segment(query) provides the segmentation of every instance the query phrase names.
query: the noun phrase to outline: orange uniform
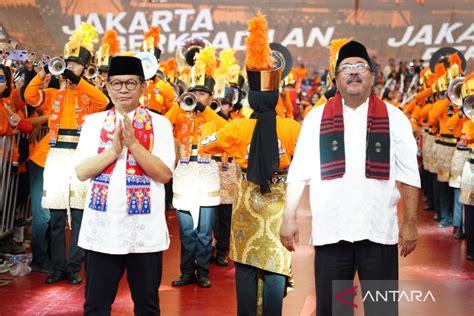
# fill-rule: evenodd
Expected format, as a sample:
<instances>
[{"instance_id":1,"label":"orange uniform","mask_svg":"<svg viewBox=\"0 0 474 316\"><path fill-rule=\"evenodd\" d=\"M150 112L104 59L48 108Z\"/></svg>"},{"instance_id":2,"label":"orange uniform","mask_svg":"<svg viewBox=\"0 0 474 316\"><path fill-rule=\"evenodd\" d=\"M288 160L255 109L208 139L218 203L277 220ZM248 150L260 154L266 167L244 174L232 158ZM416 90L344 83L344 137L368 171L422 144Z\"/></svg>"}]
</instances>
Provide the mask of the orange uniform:
<instances>
[{"instance_id":1,"label":"orange uniform","mask_svg":"<svg viewBox=\"0 0 474 316\"><path fill-rule=\"evenodd\" d=\"M461 136L463 128L463 124L468 120L465 116L460 116L458 111L447 121L446 125L449 130L452 131L453 135L457 138Z\"/></svg>"},{"instance_id":2,"label":"orange uniform","mask_svg":"<svg viewBox=\"0 0 474 316\"><path fill-rule=\"evenodd\" d=\"M236 195L232 209L230 252L230 258L235 262L246 264L256 268L281 274L287 278L288 285L292 287L291 254L279 243L270 242L267 240L278 240L278 234L284 209L284 198L286 185L284 180L286 171L290 164L291 158L294 153L301 126L296 120L276 116L276 131L278 142L280 159L279 164L279 172L273 175L270 185L271 192L266 194L260 194L260 186L246 179L246 169L248 165L248 156L257 119L236 119L217 131L213 131L210 124L203 129L203 134L208 136L201 141L204 151L212 154L224 152L233 157L243 170L242 178L238 183ZM274 258L279 258L275 262Z\"/></svg>"},{"instance_id":3,"label":"orange uniform","mask_svg":"<svg viewBox=\"0 0 474 316\"><path fill-rule=\"evenodd\" d=\"M81 98L85 97L90 99L87 108L83 109L86 114L90 114L105 110L108 103L107 97L98 89L92 85L81 79L77 85L75 90L68 89L65 96L65 104L60 121L59 129L75 129L78 127L75 119L76 115L76 110L75 105L76 95ZM41 89L43 84L38 74L34 77L25 90L25 99L27 103L42 110L50 112L55 104L57 97L61 90L53 88Z\"/></svg>"},{"instance_id":4,"label":"orange uniform","mask_svg":"<svg viewBox=\"0 0 474 316\"><path fill-rule=\"evenodd\" d=\"M215 154L224 152L233 157L243 170L248 167L248 156L253 133L256 123L256 119L238 119L230 122L222 128L216 131L215 126L208 125L203 128L203 135L207 135L201 143L205 152ZM291 119L281 118L277 116L276 121L277 136L279 146L280 160L279 169L284 169L288 168L291 162L291 158L294 152L301 125L296 121Z\"/></svg>"},{"instance_id":5,"label":"orange uniform","mask_svg":"<svg viewBox=\"0 0 474 316\"><path fill-rule=\"evenodd\" d=\"M147 86L144 94L140 101L145 107L158 113L163 114L170 110L174 103L176 97L175 93L173 89L169 83L158 78L154 81L150 80L147 81Z\"/></svg>"},{"instance_id":6,"label":"orange uniform","mask_svg":"<svg viewBox=\"0 0 474 316\"><path fill-rule=\"evenodd\" d=\"M10 115L6 108L5 109L5 104L9 106L10 102L9 98L0 98L0 136L5 135L11 134L13 130L12 129L9 123L9 119Z\"/></svg>"},{"instance_id":7,"label":"orange uniform","mask_svg":"<svg viewBox=\"0 0 474 316\"><path fill-rule=\"evenodd\" d=\"M65 102L62 116L59 120L59 129L77 129L76 114L76 95L81 98L87 98L90 100L87 107L83 109L85 115L105 110L108 102L107 97L99 90L82 79L77 85L75 90L67 90L65 96ZM53 88L42 89L43 83L39 75L36 75L27 86L24 96L27 103L36 107L41 110L51 113L52 108L57 104L57 97L61 90ZM44 167L49 148L49 144L50 134L48 133L37 145L31 154L29 159L38 165ZM51 116L50 114L48 126L51 126Z\"/></svg>"},{"instance_id":8,"label":"orange uniform","mask_svg":"<svg viewBox=\"0 0 474 316\"><path fill-rule=\"evenodd\" d=\"M293 107L291 101L290 95L288 89L287 91L286 89L284 99L280 94L277 105L275 109L276 112L279 117L288 118L294 119L293 118Z\"/></svg>"},{"instance_id":9,"label":"orange uniform","mask_svg":"<svg viewBox=\"0 0 474 316\"><path fill-rule=\"evenodd\" d=\"M218 115L211 109L208 107L206 107L205 111L197 115L193 112L186 112L175 102L171 109L167 112L165 116L171 123L174 127L174 136L181 148L182 146L195 145L199 145L199 141L201 137L201 131L200 126L207 122L214 122L217 126L217 130L227 124L227 121ZM190 119L195 120L195 128L191 131L192 137L191 144L182 143L183 139L181 136L185 122Z\"/></svg>"},{"instance_id":10,"label":"orange uniform","mask_svg":"<svg viewBox=\"0 0 474 316\"><path fill-rule=\"evenodd\" d=\"M211 155L206 155L199 146L203 126L207 122L211 122L220 128L228 123L207 106L202 113L189 112L185 112L176 102L166 115L174 127L174 135L179 148L177 151L179 162L174 171L173 178L173 206L179 210L188 210L193 218L193 227L196 228L199 220L200 206L215 206L220 204L220 179L217 161L211 159Z\"/></svg>"}]
</instances>

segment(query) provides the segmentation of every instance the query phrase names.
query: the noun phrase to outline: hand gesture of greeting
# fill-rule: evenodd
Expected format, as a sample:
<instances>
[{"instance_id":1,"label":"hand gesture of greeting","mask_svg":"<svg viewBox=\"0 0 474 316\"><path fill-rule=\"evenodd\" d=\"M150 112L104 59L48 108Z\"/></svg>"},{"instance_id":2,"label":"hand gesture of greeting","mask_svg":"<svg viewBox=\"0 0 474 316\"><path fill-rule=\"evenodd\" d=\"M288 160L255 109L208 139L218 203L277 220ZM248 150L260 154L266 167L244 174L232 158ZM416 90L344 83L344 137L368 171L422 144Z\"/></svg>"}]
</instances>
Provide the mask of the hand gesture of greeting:
<instances>
[{"instance_id":1,"label":"hand gesture of greeting","mask_svg":"<svg viewBox=\"0 0 474 316\"><path fill-rule=\"evenodd\" d=\"M112 149L115 155L118 156L122 152L123 148L122 126L122 124L123 123L119 122L114 133L113 141L112 145Z\"/></svg>"},{"instance_id":2,"label":"hand gesture of greeting","mask_svg":"<svg viewBox=\"0 0 474 316\"><path fill-rule=\"evenodd\" d=\"M125 115L123 120L122 123L122 136L123 142L126 147L130 149L135 146L139 144L136 138L135 137L133 126L131 121L127 115Z\"/></svg>"}]
</instances>

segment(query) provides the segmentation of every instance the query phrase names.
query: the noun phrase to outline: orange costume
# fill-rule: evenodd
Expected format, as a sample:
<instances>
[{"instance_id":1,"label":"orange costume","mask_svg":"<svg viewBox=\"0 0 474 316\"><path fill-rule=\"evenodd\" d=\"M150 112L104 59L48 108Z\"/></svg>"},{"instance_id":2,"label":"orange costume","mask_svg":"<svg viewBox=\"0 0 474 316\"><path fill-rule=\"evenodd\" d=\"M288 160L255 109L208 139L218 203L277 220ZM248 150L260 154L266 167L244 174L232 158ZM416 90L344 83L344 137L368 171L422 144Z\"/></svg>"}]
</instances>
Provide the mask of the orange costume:
<instances>
[{"instance_id":1,"label":"orange costume","mask_svg":"<svg viewBox=\"0 0 474 316\"><path fill-rule=\"evenodd\" d=\"M0 136L4 135L8 135L12 133L13 129L10 124L9 120L10 114L6 107L10 105L10 99L8 98L0 98Z\"/></svg>"},{"instance_id":2,"label":"orange costume","mask_svg":"<svg viewBox=\"0 0 474 316\"><path fill-rule=\"evenodd\" d=\"M211 154L216 154L224 152L233 157L243 170L247 169L248 165L248 155L251 141L256 122L256 119L237 119L230 122L222 128L216 131L214 126L210 125L206 125L203 129L203 133L205 137L201 143L204 152ZM301 125L294 120L277 117L277 133L280 156L280 162L279 169L283 170L289 167L295 148Z\"/></svg>"},{"instance_id":3,"label":"orange costume","mask_svg":"<svg viewBox=\"0 0 474 316\"><path fill-rule=\"evenodd\" d=\"M190 112L186 112L175 102L173 106L164 116L169 119L174 128L174 134L178 147L177 152L179 159L178 164L174 172L173 183L173 206L180 210L189 210L193 218L193 224L197 227L199 210L200 206L205 206L220 205L220 200L219 195L220 187L218 167L217 161L213 160L210 155L203 152L199 143L201 138L202 126L207 122L214 122L218 129L228 123L208 107L201 113Z\"/></svg>"},{"instance_id":4,"label":"orange costume","mask_svg":"<svg viewBox=\"0 0 474 316\"><path fill-rule=\"evenodd\" d=\"M291 101L290 94L288 90L287 91L286 89L284 97L280 96L275 110L276 110L277 115L280 117L293 119L293 107Z\"/></svg>"},{"instance_id":5,"label":"orange costume","mask_svg":"<svg viewBox=\"0 0 474 316\"><path fill-rule=\"evenodd\" d=\"M287 285L292 285L291 268L291 255L281 249L280 245L272 242L272 237L264 238L259 234L277 234L282 218L273 217L283 211L285 188L286 170L289 166L294 153L301 125L295 120L276 116L276 132L278 140L280 162L279 163L278 171L273 177L270 185L271 193L267 194L257 194L259 190L258 185L246 180L246 172L251 141L256 124L256 119L239 119L231 121L217 132L215 126L207 125L203 127L203 134L207 136L200 142L204 152L211 154L225 153L233 157L242 169L242 179L238 182L237 195L233 207L231 226L230 258L234 261L251 265L260 269L288 276ZM247 209L244 204L252 200L252 210ZM281 260L275 263L272 259L276 253ZM252 211L261 214L257 217L252 216ZM263 225L268 228L264 230L259 229ZM243 232L245 237L239 236ZM256 220L258 224L253 223Z\"/></svg>"},{"instance_id":6,"label":"orange costume","mask_svg":"<svg viewBox=\"0 0 474 316\"><path fill-rule=\"evenodd\" d=\"M42 89L43 82L38 74L28 85L25 91L25 99L27 103L50 113L48 123L50 131L38 144L31 158L32 161L41 166L45 165L43 207L55 209L67 209L71 206L82 209L84 205L74 200L81 200L73 188L69 193L69 178L73 165L72 156L78 143L81 127L86 115L101 111L106 108L108 101L103 93L85 80L81 78L75 90L68 89L60 90L52 88ZM47 148L51 146L49 153Z\"/></svg>"},{"instance_id":7,"label":"orange costume","mask_svg":"<svg viewBox=\"0 0 474 316\"><path fill-rule=\"evenodd\" d=\"M464 165L462 174L460 187L461 189L460 200L462 204L469 205L469 209L465 209L466 212L472 212L472 207L474 204L474 118L471 110L471 117L463 125L463 132L467 139L467 145L470 149L470 153L467 160ZM472 99L474 95L474 74L471 74L465 77L463 89L461 95L465 102L467 103L469 97L472 107ZM468 243L468 254L472 255L473 245ZM466 217L466 223L468 220L466 215Z\"/></svg>"}]
</instances>

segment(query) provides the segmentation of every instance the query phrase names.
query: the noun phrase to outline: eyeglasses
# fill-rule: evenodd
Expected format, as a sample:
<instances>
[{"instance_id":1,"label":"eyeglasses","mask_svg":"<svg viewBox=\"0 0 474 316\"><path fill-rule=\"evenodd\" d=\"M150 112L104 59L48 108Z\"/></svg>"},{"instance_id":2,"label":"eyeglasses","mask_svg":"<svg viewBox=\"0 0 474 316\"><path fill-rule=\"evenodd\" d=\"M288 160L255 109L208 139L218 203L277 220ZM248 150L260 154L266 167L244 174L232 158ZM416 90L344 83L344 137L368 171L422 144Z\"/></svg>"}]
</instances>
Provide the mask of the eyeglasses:
<instances>
[{"instance_id":1,"label":"eyeglasses","mask_svg":"<svg viewBox=\"0 0 474 316\"><path fill-rule=\"evenodd\" d=\"M123 85L125 84L126 89L129 91L133 91L137 88L138 84L138 82L130 79L130 80L125 81L121 81L117 80L110 82L110 85L114 91L119 91L121 90Z\"/></svg>"},{"instance_id":2,"label":"eyeglasses","mask_svg":"<svg viewBox=\"0 0 474 316\"><path fill-rule=\"evenodd\" d=\"M371 69L371 68L368 64L362 63L358 63L354 64L343 64L339 66L339 69L337 73L349 74L353 72L358 73L365 73L366 71Z\"/></svg>"}]
</instances>

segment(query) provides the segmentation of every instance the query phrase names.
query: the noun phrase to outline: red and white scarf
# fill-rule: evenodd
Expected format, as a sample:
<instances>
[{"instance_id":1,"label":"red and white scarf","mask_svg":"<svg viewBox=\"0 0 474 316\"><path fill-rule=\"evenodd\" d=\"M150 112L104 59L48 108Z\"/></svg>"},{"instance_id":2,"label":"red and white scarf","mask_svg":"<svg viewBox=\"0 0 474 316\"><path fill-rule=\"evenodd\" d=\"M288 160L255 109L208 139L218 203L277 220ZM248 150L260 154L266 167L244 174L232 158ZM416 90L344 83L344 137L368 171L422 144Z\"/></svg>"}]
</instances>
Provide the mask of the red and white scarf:
<instances>
[{"instance_id":1,"label":"red and white scarf","mask_svg":"<svg viewBox=\"0 0 474 316\"><path fill-rule=\"evenodd\" d=\"M150 178L145 174L140 166L135 160L132 154L127 149L126 168L126 185L127 207L129 214L145 214L150 213L151 209L150 184ZM101 174L95 177L92 181L92 193L89 208L99 211L107 211L107 204L108 190L112 173L113 173L117 161L115 161L105 168ZM139 106L136 110L133 118L132 125L134 129L134 134L136 138L142 146L151 152L153 148L154 138L152 120L150 114L143 106ZM100 141L98 151L99 154L112 146L113 139L116 127L116 111L113 107L108 113L104 121L100 136Z\"/></svg>"}]
</instances>

